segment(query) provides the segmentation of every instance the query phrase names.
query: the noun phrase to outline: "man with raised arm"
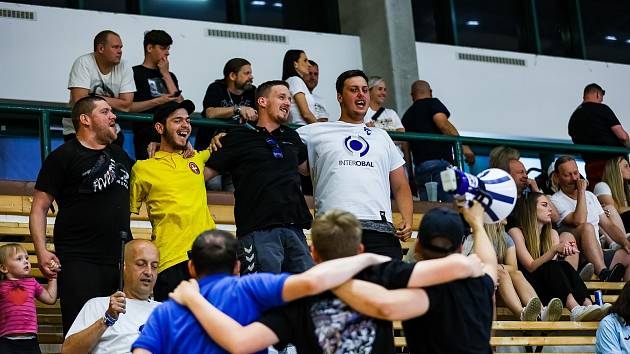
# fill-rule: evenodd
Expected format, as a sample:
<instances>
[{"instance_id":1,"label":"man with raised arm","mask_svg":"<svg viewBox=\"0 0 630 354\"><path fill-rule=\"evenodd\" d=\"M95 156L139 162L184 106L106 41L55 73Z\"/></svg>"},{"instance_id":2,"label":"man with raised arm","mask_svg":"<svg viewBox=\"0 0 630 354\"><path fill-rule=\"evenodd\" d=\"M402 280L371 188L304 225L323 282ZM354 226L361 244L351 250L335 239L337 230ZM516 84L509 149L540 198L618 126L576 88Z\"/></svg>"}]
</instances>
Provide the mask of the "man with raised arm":
<instances>
[{"instance_id":1,"label":"man with raised arm","mask_svg":"<svg viewBox=\"0 0 630 354\"><path fill-rule=\"evenodd\" d=\"M142 64L133 67L134 80L137 90L133 98L133 102L130 108L130 112L152 113L161 105L171 102L182 102L184 99L179 88L179 84L176 75L169 71L170 61L169 63L170 48L173 42L171 36L163 30L152 30L145 33L143 42L144 54L144 60ZM134 136L133 140L136 160L144 160L154 153L157 145L160 141L160 137L155 130L153 123L149 122L132 122Z\"/></svg>"},{"instance_id":2,"label":"man with raised arm","mask_svg":"<svg viewBox=\"0 0 630 354\"><path fill-rule=\"evenodd\" d=\"M124 288L108 297L97 297L90 300L84 305L71 327L63 344L62 354L99 353L97 354L127 352L137 337L139 332L152 311L160 303L152 300L151 296L156 279L159 260L159 251L150 241L137 239L126 243L124 265Z\"/></svg>"},{"instance_id":3,"label":"man with raised arm","mask_svg":"<svg viewBox=\"0 0 630 354\"><path fill-rule=\"evenodd\" d=\"M53 276L49 267L51 260L64 268L59 274L59 292L64 333L66 333L85 302L94 297L110 295L116 291L118 284L118 264L120 256L120 231L130 232L129 189L129 177L132 161L123 149L112 143L117 136L114 114L111 107L103 97L86 96L78 100L73 107L72 119L77 132L76 138L68 141L52 152L43 163L36 182L29 224L41 271L47 277ZM56 255L46 249L46 237L47 213L56 199L58 208L53 235Z\"/></svg>"},{"instance_id":4,"label":"man with raised arm","mask_svg":"<svg viewBox=\"0 0 630 354\"><path fill-rule=\"evenodd\" d=\"M303 273L292 275L285 273L280 274L260 273L237 277L239 267L237 256L238 241L229 233L218 229L202 233L193 243L189 268L191 275L199 281L200 291L204 299L210 302L240 323L245 325L254 321L266 310L303 297L319 293L337 286L346 281L366 267L388 261L387 257L371 254L365 254L335 260L317 265ZM172 301L167 301L153 312L142 331L137 341L132 346L133 353L213 353L222 352L217 343L207 336L203 328L187 309Z\"/></svg>"},{"instance_id":5,"label":"man with raised arm","mask_svg":"<svg viewBox=\"0 0 630 354\"><path fill-rule=\"evenodd\" d=\"M189 116L194 112L194 104L189 99L179 103L170 102L162 106L154 112L153 118L154 126L160 137L160 148L151 159L137 161L132 170L130 190L130 211L138 215L142 203L146 203L147 212L152 226L152 239L160 251L161 258L154 293L156 301L165 301L169 293L182 281L190 278L187 265L189 259L187 253L198 234L216 227L208 208L204 180L203 167L210 155L210 151L206 149L188 158L185 152L192 129Z\"/></svg>"},{"instance_id":6,"label":"man with raised arm","mask_svg":"<svg viewBox=\"0 0 630 354\"><path fill-rule=\"evenodd\" d=\"M482 265L476 256L467 257L457 254L442 259L423 262L413 265L396 260L370 267L355 277L369 281L375 284L353 279L336 290L293 302L283 307L274 309L266 313L256 322L244 327L204 299L198 292L198 287L194 281L182 283L171 297L188 307L210 335L225 349L234 353L250 353L274 344L283 347L288 343L295 344L298 353L344 353L387 354L395 352L391 319L408 319L426 311L426 293L420 289L403 289L399 288L427 286L482 274ZM353 255L362 252L360 223L352 214L332 208L316 219L312 228L313 254L318 262L325 262L332 259ZM353 289L365 286L372 286L370 309L378 309L373 318L362 315L343 302L353 297ZM390 288L399 290L387 290L377 284Z\"/></svg>"}]
</instances>

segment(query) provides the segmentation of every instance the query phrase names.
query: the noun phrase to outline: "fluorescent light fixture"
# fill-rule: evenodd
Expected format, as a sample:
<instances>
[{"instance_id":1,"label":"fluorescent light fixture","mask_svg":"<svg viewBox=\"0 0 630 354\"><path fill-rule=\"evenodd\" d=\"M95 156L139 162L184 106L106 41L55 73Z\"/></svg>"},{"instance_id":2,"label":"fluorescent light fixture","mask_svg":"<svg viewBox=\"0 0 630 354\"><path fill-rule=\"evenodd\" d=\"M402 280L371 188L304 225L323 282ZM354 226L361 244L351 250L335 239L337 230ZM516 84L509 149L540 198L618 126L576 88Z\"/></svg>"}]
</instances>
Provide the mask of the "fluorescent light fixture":
<instances>
[{"instance_id":1,"label":"fluorescent light fixture","mask_svg":"<svg viewBox=\"0 0 630 354\"><path fill-rule=\"evenodd\" d=\"M254 0L249 3L253 6L264 6L266 5L266 1L258 0Z\"/></svg>"},{"instance_id":2,"label":"fluorescent light fixture","mask_svg":"<svg viewBox=\"0 0 630 354\"><path fill-rule=\"evenodd\" d=\"M630 44L630 39L627 39L625 42L629 44Z\"/></svg>"},{"instance_id":3,"label":"fluorescent light fixture","mask_svg":"<svg viewBox=\"0 0 630 354\"><path fill-rule=\"evenodd\" d=\"M280 8L284 7L282 6L284 5L280 2L275 2L274 4L273 2L273 7Z\"/></svg>"},{"instance_id":4,"label":"fluorescent light fixture","mask_svg":"<svg viewBox=\"0 0 630 354\"><path fill-rule=\"evenodd\" d=\"M612 35L609 35L604 38L607 40L612 41L616 41L617 39L617 37Z\"/></svg>"},{"instance_id":5,"label":"fluorescent light fixture","mask_svg":"<svg viewBox=\"0 0 630 354\"><path fill-rule=\"evenodd\" d=\"M479 25L479 21L475 20L469 20L465 22L466 25L471 26L477 26Z\"/></svg>"}]
</instances>

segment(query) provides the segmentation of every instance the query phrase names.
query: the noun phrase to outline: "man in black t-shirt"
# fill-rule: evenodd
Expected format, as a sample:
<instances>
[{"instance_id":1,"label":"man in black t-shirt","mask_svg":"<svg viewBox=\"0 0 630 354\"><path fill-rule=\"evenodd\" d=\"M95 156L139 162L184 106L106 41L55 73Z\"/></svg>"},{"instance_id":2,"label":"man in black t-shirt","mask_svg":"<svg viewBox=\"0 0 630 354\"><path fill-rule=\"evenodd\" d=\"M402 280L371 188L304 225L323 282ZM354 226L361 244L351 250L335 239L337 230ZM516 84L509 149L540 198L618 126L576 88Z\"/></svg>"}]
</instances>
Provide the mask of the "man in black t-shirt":
<instances>
[{"instance_id":1,"label":"man in black t-shirt","mask_svg":"<svg viewBox=\"0 0 630 354\"><path fill-rule=\"evenodd\" d=\"M145 33L143 44L144 48L144 63L133 67L134 79L137 91L130 109L130 112L153 113L158 106L170 102L182 102L184 98L179 90L177 78L169 69L169 50L173 42L171 36L163 30L152 30ZM160 142L160 137L157 133L152 122L133 122L134 143L135 157L138 161L148 159L151 152L155 151L156 144Z\"/></svg>"},{"instance_id":2,"label":"man in black t-shirt","mask_svg":"<svg viewBox=\"0 0 630 354\"><path fill-rule=\"evenodd\" d=\"M406 132L411 132L458 136L458 130L449 122L450 112L438 99L433 97L431 88L428 82L419 79L412 84L411 93L413 104L403 115L402 122ZM421 142L411 142L411 147L417 187L421 200L428 200L425 183L430 181L438 182L438 200L445 201L453 201L452 195L444 192L441 185L440 172L454 164L452 143L429 142ZM468 146L464 145L463 150L468 164L474 164L475 155Z\"/></svg>"},{"instance_id":3,"label":"man in black t-shirt","mask_svg":"<svg viewBox=\"0 0 630 354\"><path fill-rule=\"evenodd\" d=\"M568 132L575 144L583 144L590 145L630 147L630 139L628 134L624 129L612 110L606 105L602 103L605 92L598 84L592 83L584 87L583 100L581 105L577 107L570 118L568 126ZM604 166L607 160L618 155L614 154L590 153L583 153L581 154L586 164L586 174L589 181L589 188L593 188L597 183L601 181Z\"/></svg>"},{"instance_id":4,"label":"man in black t-shirt","mask_svg":"<svg viewBox=\"0 0 630 354\"><path fill-rule=\"evenodd\" d=\"M428 286L482 274L482 265L476 256L465 257L460 254L438 260L409 264L394 260L367 269L355 277L377 284L359 280L352 280L336 290L309 297L269 311L256 322L244 327L239 324L207 302L200 299L190 284L185 284L176 290L173 298L190 309L212 338L230 352L256 352L274 344L282 348L288 343L294 344L299 354L344 353L385 354L394 353L392 320L412 318L426 312L426 292L421 289L408 289L386 290L382 286L393 289L400 288ZM361 234L361 225L353 215L344 211L332 209L317 218L312 228L313 254L318 263L362 253ZM373 318L362 315L335 296L353 299L355 288L364 289L366 285L372 285L365 302L355 304L360 310L378 308ZM366 295L360 292L357 296Z\"/></svg>"},{"instance_id":5,"label":"man in black t-shirt","mask_svg":"<svg viewBox=\"0 0 630 354\"><path fill-rule=\"evenodd\" d=\"M59 291L64 333L68 331L76 316L86 301L94 297L108 296L116 291L118 286L118 264L120 256L120 231L130 233L129 178L132 162L128 155L119 146L111 143L117 138L115 122L116 118L105 98L88 96L78 100L73 107L72 118L77 133L76 138L68 141L51 153L45 160L37 178L30 217L30 230L36 250L39 266L43 274L48 277L54 276L57 270L50 264L62 266L59 276ZM46 249L46 215L56 199L58 208L54 229L54 242L56 255Z\"/></svg>"},{"instance_id":6,"label":"man in black t-shirt","mask_svg":"<svg viewBox=\"0 0 630 354\"><path fill-rule=\"evenodd\" d=\"M259 271L276 273L283 272L300 273L314 265L302 230L310 228L312 218L300 188L299 171L307 175L307 154L305 146L296 132L292 129L285 126L288 116L291 97L286 83L282 81L270 81L261 85L257 91L257 102L259 110L259 118L256 126L249 123L233 128L221 141L222 147L211 155L206 164L206 178L211 178L219 174L229 173L233 176L235 203L234 211L237 237L240 243L241 274Z\"/></svg>"},{"instance_id":7,"label":"man in black t-shirt","mask_svg":"<svg viewBox=\"0 0 630 354\"><path fill-rule=\"evenodd\" d=\"M225 65L223 71L224 78L216 80L208 86L203 102L203 108L201 115L206 118L218 118L231 121L236 124L247 122L255 122L258 118L255 101L255 87L253 81L252 68L250 62L242 58L232 58ZM213 136L219 131L215 128L205 127L200 127L197 133L195 141L195 150L207 149ZM231 175L224 174L207 181L206 186L209 190L215 190L234 191Z\"/></svg>"}]
</instances>

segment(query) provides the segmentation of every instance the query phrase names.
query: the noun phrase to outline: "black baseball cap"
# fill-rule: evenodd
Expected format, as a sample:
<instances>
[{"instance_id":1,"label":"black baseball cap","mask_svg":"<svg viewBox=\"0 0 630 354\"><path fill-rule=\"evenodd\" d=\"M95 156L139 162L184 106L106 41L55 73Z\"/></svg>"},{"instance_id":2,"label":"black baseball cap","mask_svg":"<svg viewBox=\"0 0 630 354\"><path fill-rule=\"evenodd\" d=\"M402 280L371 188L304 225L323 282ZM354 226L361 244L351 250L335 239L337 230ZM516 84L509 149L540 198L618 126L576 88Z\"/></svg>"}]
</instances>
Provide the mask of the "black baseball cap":
<instances>
[{"instance_id":1,"label":"black baseball cap","mask_svg":"<svg viewBox=\"0 0 630 354\"><path fill-rule=\"evenodd\" d=\"M437 252L448 253L455 251L463 242L465 230L462 218L459 213L451 209L443 207L438 207L430 210L424 215L418 232L418 239L423 248ZM431 241L438 237L442 237L450 240L452 244L450 248L444 248L436 245Z\"/></svg>"},{"instance_id":2,"label":"black baseball cap","mask_svg":"<svg viewBox=\"0 0 630 354\"><path fill-rule=\"evenodd\" d=\"M190 100L185 100L179 103L175 102L169 102L160 106L156 110L153 115L153 122L156 123L161 122L159 123L164 123L167 117L173 112L178 109L182 108L186 110L189 115L193 113L195 109L194 103Z\"/></svg>"}]
</instances>

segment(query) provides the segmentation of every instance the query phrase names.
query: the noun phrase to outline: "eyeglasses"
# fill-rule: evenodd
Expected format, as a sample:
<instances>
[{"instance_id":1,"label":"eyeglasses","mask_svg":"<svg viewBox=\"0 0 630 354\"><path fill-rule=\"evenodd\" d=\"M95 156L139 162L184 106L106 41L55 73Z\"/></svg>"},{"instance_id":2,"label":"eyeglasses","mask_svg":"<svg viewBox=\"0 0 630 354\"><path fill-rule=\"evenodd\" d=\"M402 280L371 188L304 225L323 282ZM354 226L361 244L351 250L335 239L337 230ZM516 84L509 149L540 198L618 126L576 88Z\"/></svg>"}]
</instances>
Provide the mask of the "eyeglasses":
<instances>
[{"instance_id":1,"label":"eyeglasses","mask_svg":"<svg viewBox=\"0 0 630 354\"><path fill-rule=\"evenodd\" d=\"M283 152L278 142L274 137L270 136L269 135L266 139L267 146L268 145L272 147L272 151L274 158L278 159L282 159L284 157Z\"/></svg>"}]
</instances>

